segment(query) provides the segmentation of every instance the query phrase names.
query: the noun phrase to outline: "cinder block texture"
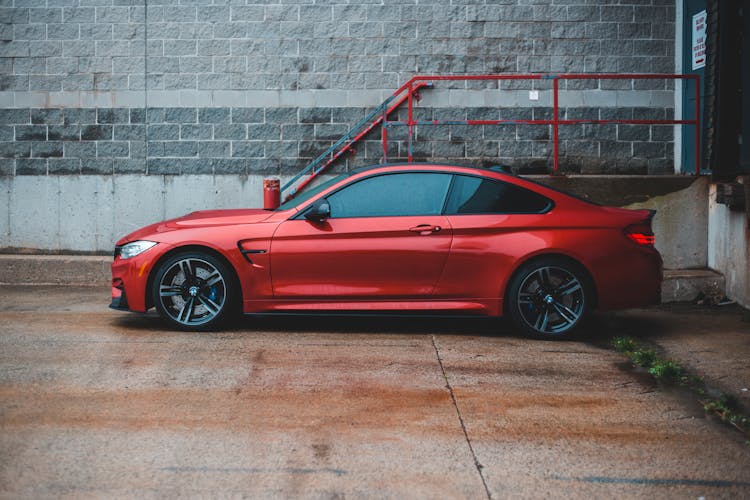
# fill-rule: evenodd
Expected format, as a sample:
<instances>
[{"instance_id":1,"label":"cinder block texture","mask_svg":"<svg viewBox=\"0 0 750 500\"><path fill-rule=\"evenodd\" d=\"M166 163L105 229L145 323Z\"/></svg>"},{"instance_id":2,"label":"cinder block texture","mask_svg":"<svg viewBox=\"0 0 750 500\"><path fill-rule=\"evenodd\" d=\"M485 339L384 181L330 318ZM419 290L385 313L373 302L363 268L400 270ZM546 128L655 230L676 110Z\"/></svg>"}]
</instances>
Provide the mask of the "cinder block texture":
<instances>
[{"instance_id":1,"label":"cinder block texture","mask_svg":"<svg viewBox=\"0 0 750 500\"><path fill-rule=\"evenodd\" d=\"M4 246L40 245L44 248L101 249L124 228L194 207L175 195L188 189L181 180L153 187L151 177L207 176L215 186L223 175L231 179L222 190L227 199L246 199L244 190L266 175L292 176L314 159L402 83L417 74L596 72L672 73L674 69L674 1L601 0L540 2L526 0L326 1L210 0L94 0L0 1L0 177L6 180L9 217L0 224ZM404 127L390 127L389 160L413 159L511 165L522 172L548 172L553 164L551 127L513 124L471 127L456 125L415 127L412 144ZM560 167L563 172L648 174L672 172L673 126L575 125L560 129ZM441 82L438 89L425 90L415 114L417 120L515 119L552 118L550 81ZM589 119L673 117L673 83L667 80L594 80L560 82L561 117ZM382 161L382 147L378 128L333 166L331 173ZM77 215L90 230L86 233L67 226L49 226L49 215L61 209ZM133 202L117 187L122 177L142 180ZM138 199L139 190L160 201L156 205ZM130 214L113 227L111 212ZM53 198L37 203L25 202L41 194ZM76 198L55 197L63 191L77 192ZM199 196L195 199L219 204L222 199ZM530 101L529 89L539 91L539 101ZM390 118L406 119L401 111Z\"/></svg>"}]
</instances>

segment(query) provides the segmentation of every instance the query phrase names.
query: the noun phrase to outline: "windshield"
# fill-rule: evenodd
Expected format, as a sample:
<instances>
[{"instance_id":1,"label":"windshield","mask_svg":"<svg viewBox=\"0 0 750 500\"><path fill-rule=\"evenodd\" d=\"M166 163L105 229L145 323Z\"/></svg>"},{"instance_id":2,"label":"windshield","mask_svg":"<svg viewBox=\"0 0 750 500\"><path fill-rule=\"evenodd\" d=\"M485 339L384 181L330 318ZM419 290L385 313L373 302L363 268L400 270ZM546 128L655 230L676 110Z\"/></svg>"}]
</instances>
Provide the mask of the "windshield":
<instances>
[{"instance_id":1,"label":"windshield","mask_svg":"<svg viewBox=\"0 0 750 500\"><path fill-rule=\"evenodd\" d=\"M280 211L286 210L294 208L310 199L319 193L332 185L350 175L348 174L343 174L327 181L317 186L304 191L298 194L293 198L280 205L276 210Z\"/></svg>"}]
</instances>

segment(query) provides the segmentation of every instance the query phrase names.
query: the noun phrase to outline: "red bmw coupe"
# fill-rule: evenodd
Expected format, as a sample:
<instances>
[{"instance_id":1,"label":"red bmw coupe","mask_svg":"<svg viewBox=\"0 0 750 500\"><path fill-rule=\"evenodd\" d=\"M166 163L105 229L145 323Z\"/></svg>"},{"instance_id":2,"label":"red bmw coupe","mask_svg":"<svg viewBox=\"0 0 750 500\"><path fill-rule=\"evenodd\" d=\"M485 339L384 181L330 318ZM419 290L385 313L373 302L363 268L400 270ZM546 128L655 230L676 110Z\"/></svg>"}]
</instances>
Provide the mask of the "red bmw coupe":
<instances>
[{"instance_id":1,"label":"red bmw coupe","mask_svg":"<svg viewBox=\"0 0 750 500\"><path fill-rule=\"evenodd\" d=\"M536 183L493 169L431 164L401 164L359 168L298 195L275 210L245 209L202 211L142 228L117 241L112 269L112 308L143 313L153 306L169 325L184 330L213 330L234 314L365 313L509 316L519 329L535 338L559 338L571 334L591 309L608 310L656 304L660 299L662 260L655 247L651 225L652 211L602 207Z\"/></svg>"}]
</instances>

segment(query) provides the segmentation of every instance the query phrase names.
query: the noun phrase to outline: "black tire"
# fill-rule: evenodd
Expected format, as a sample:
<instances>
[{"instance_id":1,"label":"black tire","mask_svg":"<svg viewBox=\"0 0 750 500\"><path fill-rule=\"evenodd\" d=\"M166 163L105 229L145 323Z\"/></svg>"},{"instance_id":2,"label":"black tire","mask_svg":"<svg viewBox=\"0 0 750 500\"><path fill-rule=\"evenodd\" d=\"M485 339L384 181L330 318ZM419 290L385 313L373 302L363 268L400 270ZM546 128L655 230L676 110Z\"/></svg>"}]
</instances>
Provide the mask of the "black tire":
<instances>
[{"instance_id":1,"label":"black tire","mask_svg":"<svg viewBox=\"0 0 750 500\"><path fill-rule=\"evenodd\" d=\"M234 284L233 274L222 261L210 254L201 252L185 252L173 255L158 267L153 282L151 291L154 304L160 316L166 323L175 328L188 331L205 331L218 329L231 317L238 299L237 289Z\"/></svg>"},{"instance_id":2,"label":"black tire","mask_svg":"<svg viewBox=\"0 0 750 500\"><path fill-rule=\"evenodd\" d=\"M554 257L546 257L534 260L521 266L513 276L508 287L506 309L515 325L527 336L539 339L559 339L571 337L587 313L591 299L591 286L587 274L581 266L562 258Z\"/></svg>"}]
</instances>

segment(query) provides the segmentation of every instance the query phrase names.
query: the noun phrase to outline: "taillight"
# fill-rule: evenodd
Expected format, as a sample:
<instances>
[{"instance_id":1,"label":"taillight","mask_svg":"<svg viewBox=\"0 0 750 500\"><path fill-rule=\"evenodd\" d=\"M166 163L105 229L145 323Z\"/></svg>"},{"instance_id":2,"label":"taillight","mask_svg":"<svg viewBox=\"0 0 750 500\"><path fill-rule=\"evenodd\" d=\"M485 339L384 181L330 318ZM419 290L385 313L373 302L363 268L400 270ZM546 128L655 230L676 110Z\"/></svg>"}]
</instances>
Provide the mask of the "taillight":
<instances>
[{"instance_id":1,"label":"taillight","mask_svg":"<svg viewBox=\"0 0 750 500\"><path fill-rule=\"evenodd\" d=\"M647 246L653 246L655 243L655 236L651 228L650 222L646 222L637 224L626 227L624 231L627 237L638 245Z\"/></svg>"}]
</instances>

